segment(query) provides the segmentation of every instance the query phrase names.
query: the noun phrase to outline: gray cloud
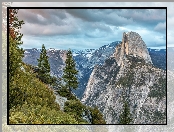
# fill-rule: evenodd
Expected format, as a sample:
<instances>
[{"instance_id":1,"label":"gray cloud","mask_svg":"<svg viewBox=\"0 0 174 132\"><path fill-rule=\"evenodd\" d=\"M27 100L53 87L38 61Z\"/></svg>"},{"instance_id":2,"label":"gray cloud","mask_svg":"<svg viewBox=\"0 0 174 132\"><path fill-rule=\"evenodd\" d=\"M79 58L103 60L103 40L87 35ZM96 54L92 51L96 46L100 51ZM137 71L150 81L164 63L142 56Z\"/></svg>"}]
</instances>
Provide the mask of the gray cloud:
<instances>
[{"instance_id":1,"label":"gray cloud","mask_svg":"<svg viewBox=\"0 0 174 132\"><path fill-rule=\"evenodd\" d=\"M163 23L161 22L157 24L154 29L155 31L164 32L166 31L166 22Z\"/></svg>"},{"instance_id":2,"label":"gray cloud","mask_svg":"<svg viewBox=\"0 0 174 132\"><path fill-rule=\"evenodd\" d=\"M101 22L106 24L110 24L116 26L121 25L130 24L134 23L132 19L133 18L126 18L118 15L117 13L117 9L115 10L111 9L113 10L104 9L106 10L99 9L101 10L97 9L74 9L76 10L72 9L67 9L66 12L67 12L73 16L83 20L85 21L92 22Z\"/></svg>"},{"instance_id":3,"label":"gray cloud","mask_svg":"<svg viewBox=\"0 0 174 132\"><path fill-rule=\"evenodd\" d=\"M66 47L90 48L91 45L96 48L102 46L101 44L105 43L109 43L115 41L121 41L123 32L135 31L136 32L143 36L143 39L146 43L148 47L153 46L153 47L161 45L165 45L165 38L155 37L150 36L165 36L166 31L165 22L165 10L147 10L141 9L135 10L127 9L129 10L121 9L70 9L23 9L19 11L19 18L25 21L25 23L22 27L21 32L26 36L32 36L41 43L49 41L47 39L41 40L42 37L51 39L48 46L53 45L59 48L63 43L65 48ZM29 39L25 39L24 45L30 41Z\"/></svg>"},{"instance_id":4,"label":"gray cloud","mask_svg":"<svg viewBox=\"0 0 174 132\"><path fill-rule=\"evenodd\" d=\"M66 19L67 18L64 10L58 9L60 10L52 9L20 9L18 14L19 16L19 18L24 19L26 22L35 24L39 24L46 25L55 23L53 24L57 25L65 25L64 19Z\"/></svg>"}]
</instances>

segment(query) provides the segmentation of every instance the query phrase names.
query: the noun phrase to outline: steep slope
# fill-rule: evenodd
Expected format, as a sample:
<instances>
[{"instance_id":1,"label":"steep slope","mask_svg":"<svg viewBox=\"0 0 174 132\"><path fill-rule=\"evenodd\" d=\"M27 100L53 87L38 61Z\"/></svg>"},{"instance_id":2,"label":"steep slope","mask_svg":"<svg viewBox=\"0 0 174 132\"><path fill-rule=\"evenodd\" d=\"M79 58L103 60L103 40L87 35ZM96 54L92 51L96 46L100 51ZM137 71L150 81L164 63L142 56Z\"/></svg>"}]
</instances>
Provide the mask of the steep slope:
<instances>
[{"instance_id":1,"label":"steep slope","mask_svg":"<svg viewBox=\"0 0 174 132\"><path fill-rule=\"evenodd\" d=\"M74 92L77 96L77 97L81 98L84 92L90 75L95 65L96 64L100 64L100 65L104 63L104 60L114 53L115 47L121 41L117 41L103 46L98 49L94 49L78 50L74 49L72 50L73 56L74 59L76 63L76 67L79 72L78 77L79 81L79 85L77 90L74 90ZM47 50L47 54L49 57L49 61L51 70L51 74L57 76L57 77L61 77L63 72L63 69L65 65L66 55L66 50L62 50L51 48ZM37 66L37 59L39 58L40 54L40 49L32 48L34 49L25 49L25 54L23 60L23 62L36 66Z\"/></svg>"},{"instance_id":2,"label":"steep slope","mask_svg":"<svg viewBox=\"0 0 174 132\"><path fill-rule=\"evenodd\" d=\"M78 80L79 78L79 86L77 90L74 90L75 94L80 98L81 98L84 92L89 78L91 73L92 73L93 69L96 64L102 65L107 58L111 56L114 52L115 48L116 45L120 43L120 41L116 41L106 45L105 45L96 50L90 49L84 51L78 52L76 50L74 57L75 62L76 60L76 67L79 71ZM87 51L89 52L86 52Z\"/></svg>"},{"instance_id":3,"label":"steep slope","mask_svg":"<svg viewBox=\"0 0 174 132\"><path fill-rule=\"evenodd\" d=\"M161 69L166 70L166 49L152 49L148 48L149 54L151 58L153 65Z\"/></svg>"},{"instance_id":4,"label":"steep slope","mask_svg":"<svg viewBox=\"0 0 174 132\"><path fill-rule=\"evenodd\" d=\"M30 68L30 67L24 64L22 64L22 69L18 73L19 76L15 76L13 81L10 82L9 93L9 124L74 124L79 122L71 115L67 113L60 110L60 106L55 102L56 97L55 96L52 89L51 89L45 84L40 81L33 72Z\"/></svg>"},{"instance_id":5,"label":"steep slope","mask_svg":"<svg viewBox=\"0 0 174 132\"><path fill-rule=\"evenodd\" d=\"M173 60L174 52L174 47L168 47L167 50L167 62L170 62L168 63L167 64L167 70L174 71L174 66L173 68L174 62L174 58Z\"/></svg>"},{"instance_id":6,"label":"steep slope","mask_svg":"<svg viewBox=\"0 0 174 132\"><path fill-rule=\"evenodd\" d=\"M101 65L105 63L103 62L112 55L113 55L115 51L115 47L122 41L116 41L106 45L105 45L101 47L98 49L94 49L78 50L74 49L72 50L73 56L74 59L76 63L76 67L79 71L78 77L79 81L79 86L77 90L74 90L74 93L80 98L81 98L85 90L90 76L93 70L95 65L97 64ZM47 50L47 53L49 57L49 61L51 68L51 74L57 76L57 77L61 77L63 72L63 67L65 66L66 52L65 50L54 49L52 48ZM148 51L151 57L152 62L156 67L161 68L165 70L166 68L166 53L165 49L161 50L152 49L148 48ZM35 48L31 49L25 49L25 55L23 59L24 62L35 66L37 65L37 58L38 60L40 54L40 50Z\"/></svg>"},{"instance_id":7,"label":"steep slope","mask_svg":"<svg viewBox=\"0 0 174 132\"><path fill-rule=\"evenodd\" d=\"M61 93L55 90L49 85L43 82L37 78L37 76L32 69L32 67L33 66L22 63L21 68L17 73L17 76L13 76L13 81L12 79L10 80L9 95L9 123L12 124L105 124L105 122L103 118L103 116L97 108L95 108L89 107L81 103L79 99L76 98L76 97L69 93L68 96L64 95Z\"/></svg>"},{"instance_id":8,"label":"steep slope","mask_svg":"<svg viewBox=\"0 0 174 132\"><path fill-rule=\"evenodd\" d=\"M132 116L133 121L130 123L135 124L157 124L166 123L166 71L160 69L153 66L152 62L145 44L144 42L138 34L134 32L129 32L128 34L124 33L122 43L116 46L116 51L110 58L106 59L104 65L99 66L95 66L95 67L89 79L84 95L81 101L86 104L90 106L98 106L100 110L104 115L107 124L118 124L120 119L118 119L123 109L123 104L125 100L128 102Z\"/></svg>"}]
</instances>

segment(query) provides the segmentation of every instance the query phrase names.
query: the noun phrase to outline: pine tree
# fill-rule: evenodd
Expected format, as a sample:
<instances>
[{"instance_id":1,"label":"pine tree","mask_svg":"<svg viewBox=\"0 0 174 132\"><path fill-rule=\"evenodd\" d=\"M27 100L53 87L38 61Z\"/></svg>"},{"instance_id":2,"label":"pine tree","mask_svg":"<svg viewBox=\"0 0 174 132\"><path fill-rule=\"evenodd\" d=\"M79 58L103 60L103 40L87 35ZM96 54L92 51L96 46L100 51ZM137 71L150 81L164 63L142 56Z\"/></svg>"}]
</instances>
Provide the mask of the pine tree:
<instances>
[{"instance_id":1,"label":"pine tree","mask_svg":"<svg viewBox=\"0 0 174 132\"><path fill-rule=\"evenodd\" d=\"M71 88L76 89L78 86L77 76L78 72L75 67L75 61L73 59L71 50L69 49L67 52L67 57L66 62L65 60L66 65L63 71L64 71L63 77L61 78L63 78L65 83L66 83L65 86L67 88L68 88L70 94L71 92Z\"/></svg>"},{"instance_id":2,"label":"pine tree","mask_svg":"<svg viewBox=\"0 0 174 132\"><path fill-rule=\"evenodd\" d=\"M94 124L106 124L106 123L101 112L99 110L97 106L93 107L95 108L90 108L91 114L92 114L92 118L91 123Z\"/></svg>"},{"instance_id":3,"label":"pine tree","mask_svg":"<svg viewBox=\"0 0 174 132\"><path fill-rule=\"evenodd\" d=\"M123 111L120 116L120 120L119 124L130 124L132 120L131 116L130 109L127 102L126 101L124 102Z\"/></svg>"},{"instance_id":4,"label":"pine tree","mask_svg":"<svg viewBox=\"0 0 174 132\"><path fill-rule=\"evenodd\" d=\"M42 48L40 55L40 58L36 60L38 60L38 68L39 68L38 72L38 76L41 81L47 84L51 83L50 82L50 65L48 59L48 58L44 44L43 43Z\"/></svg>"},{"instance_id":5,"label":"pine tree","mask_svg":"<svg viewBox=\"0 0 174 132\"><path fill-rule=\"evenodd\" d=\"M22 58L24 55L24 51L23 49L19 47L23 42L22 43L21 39L23 35L23 34L20 33L19 30L24 23L24 21L19 21L18 19L17 12L18 14L18 9L9 9L9 22L8 20L9 28L9 78L11 82L12 80L10 79L16 75L18 70L20 69L22 62Z\"/></svg>"},{"instance_id":6,"label":"pine tree","mask_svg":"<svg viewBox=\"0 0 174 132\"><path fill-rule=\"evenodd\" d=\"M22 58L24 55L24 51L23 49L19 47L23 42L21 41L23 34L21 34L19 30L24 23L23 19L22 21L18 20L17 12L18 14L18 9L9 9L8 13L9 17L8 21L9 27L8 31L9 47L9 63L8 61L9 67L9 108L13 107L13 106L21 104L24 98L22 98L23 96L21 91L22 91L21 87L16 84L15 82L18 82L20 76L20 72L22 64ZM20 101L16 99L16 98L20 98Z\"/></svg>"}]
</instances>

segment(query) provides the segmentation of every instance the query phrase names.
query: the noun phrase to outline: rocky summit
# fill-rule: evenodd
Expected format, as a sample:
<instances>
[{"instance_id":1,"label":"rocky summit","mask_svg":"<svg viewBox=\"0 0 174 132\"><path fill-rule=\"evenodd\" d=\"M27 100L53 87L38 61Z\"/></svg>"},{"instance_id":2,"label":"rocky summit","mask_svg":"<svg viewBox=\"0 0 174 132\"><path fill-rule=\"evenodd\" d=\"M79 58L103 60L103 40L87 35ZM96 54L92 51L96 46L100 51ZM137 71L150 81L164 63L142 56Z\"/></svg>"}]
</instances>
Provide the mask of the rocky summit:
<instances>
[{"instance_id":1,"label":"rocky summit","mask_svg":"<svg viewBox=\"0 0 174 132\"><path fill-rule=\"evenodd\" d=\"M106 59L103 65L96 65L93 70L88 81L86 89L83 96L81 100L84 104L91 106L97 106L103 114L107 124L120 124L120 116L124 109L124 103L127 102L129 108L132 121L131 120L130 124L166 124L166 71L162 69L155 67L153 64L146 45L139 34L134 32L129 32L127 33L123 33L123 38L121 43L116 46L115 51L110 57Z\"/></svg>"},{"instance_id":2,"label":"rocky summit","mask_svg":"<svg viewBox=\"0 0 174 132\"><path fill-rule=\"evenodd\" d=\"M116 50L113 56L115 56L115 58L117 61L117 62L119 66L122 61L125 55L131 55L135 57L137 56L140 57L144 59L146 63L152 63L151 58L150 56L147 48L145 42L144 42L139 34L135 32L130 32L126 33L123 33L123 36L121 44L117 45Z\"/></svg>"}]
</instances>

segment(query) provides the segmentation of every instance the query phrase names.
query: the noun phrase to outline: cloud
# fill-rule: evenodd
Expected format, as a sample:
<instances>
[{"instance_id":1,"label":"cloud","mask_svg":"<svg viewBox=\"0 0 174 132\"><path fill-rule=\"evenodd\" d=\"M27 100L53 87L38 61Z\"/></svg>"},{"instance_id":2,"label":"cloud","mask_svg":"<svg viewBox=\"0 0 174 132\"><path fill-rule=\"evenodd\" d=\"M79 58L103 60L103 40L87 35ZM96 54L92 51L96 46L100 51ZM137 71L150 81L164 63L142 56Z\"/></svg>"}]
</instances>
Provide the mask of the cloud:
<instances>
[{"instance_id":1,"label":"cloud","mask_svg":"<svg viewBox=\"0 0 174 132\"><path fill-rule=\"evenodd\" d=\"M78 29L77 31L76 28L70 25L59 26L54 24L46 25L48 26L43 25L33 24L26 23L25 26L22 27L21 31L24 35L39 36L48 36L63 35L75 34L78 33Z\"/></svg>"},{"instance_id":2,"label":"cloud","mask_svg":"<svg viewBox=\"0 0 174 132\"><path fill-rule=\"evenodd\" d=\"M26 21L24 22L35 24L39 24L46 25L51 24L60 25L64 25L67 23L64 21L67 17L64 11L65 10L47 9L20 9L18 15L20 19L24 19Z\"/></svg>"},{"instance_id":3,"label":"cloud","mask_svg":"<svg viewBox=\"0 0 174 132\"><path fill-rule=\"evenodd\" d=\"M163 22L161 22L157 24L154 29L155 31L164 32L166 31L166 22L161 23Z\"/></svg>"},{"instance_id":4,"label":"cloud","mask_svg":"<svg viewBox=\"0 0 174 132\"><path fill-rule=\"evenodd\" d=\"M142 36L148 47L153 46L165 45L165 37L160 38L160 36L165 36L165 21L166 17L165 10L155 9L156 10L150 9L145 10L143 9L20 9L19 12L19 18L25 21L25 23L22 27L21 31L24 35L25 40L24 47L26 43L34 43L29 39L25 39L29 36L31 36L40 43L48 43L48 47L52 46L56 46L55 48L65 47L70 48L68 47L88 48L92 47L99 48L102 44L106 44L110 43L114 41L121 41L123 32L127 32L134 31L138 33ZM68 5L65 2L64 5ZM170 22L171 25L174 24Z\"/></svg>"},{"instance_id":5,"label":"cloud","mask_svg":"<svg viewBox=\"0 0 174 132\"><path fill-rule=\"evenodd\" d=\"M113 10L107 9L101 10L103 9L67 9L66 12L75 17L80 19L84 21L93 22L101 22L107 24L116 26L121 25L130 24L134 23L132 19L130 18L126 18L118 15L117 13L117 9Z\"/></svg>"}]
</instances>

